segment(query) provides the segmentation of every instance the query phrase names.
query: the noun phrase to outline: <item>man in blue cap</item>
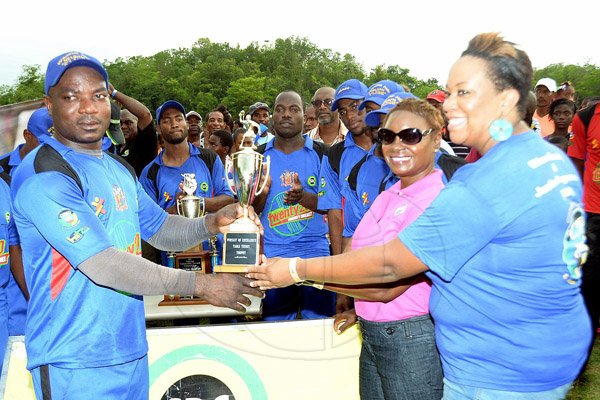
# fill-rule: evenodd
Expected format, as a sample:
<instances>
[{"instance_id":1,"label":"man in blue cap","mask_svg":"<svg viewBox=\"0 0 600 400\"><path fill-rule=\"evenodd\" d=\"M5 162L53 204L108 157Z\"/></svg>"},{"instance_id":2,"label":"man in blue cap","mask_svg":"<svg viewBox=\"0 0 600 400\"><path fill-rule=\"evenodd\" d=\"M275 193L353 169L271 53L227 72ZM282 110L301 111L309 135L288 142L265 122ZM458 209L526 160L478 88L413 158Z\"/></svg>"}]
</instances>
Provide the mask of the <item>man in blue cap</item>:
<instances>
[{"instance_id":1,"label":"man in blue cap","mask_svg":"<svg viewBox=\"0 0 600 400\"><path fill-rule=\"evenodd\" d=\"M231 205L203 218L187 218L166 214L142 189L131 166L118 157L101 151L103 135L109 126L111 110L108 89L108 73L97 59L79 52L69 52L52 59L46 70L44 101L54 123L54 139L34 149L15 171L11 185L15 222L19 231L30 297L26 330L27 367L31 372L37 398L110 398L147 399L149 382L143 295L174 293L197 296L213 304L241 311L251 302L244 294L262 296L261 292L249 286L250 280L232 273L211 275L163 267L140 257L142 238L158 249L179 251L189 248L217 233L227 231L228 225L243 214L240 205ZM251 218L258 221L252 211Z\"/></svg>"},{"instance_id":2,"label":"man in blue cap","mask_svg":"<svg viewBox=\"0 0 600 400\"><path fill-rule=\"evenodd\" d=\"M164 150L144 168L140 176L140 182L145 191L161 208L172 214L177 214L177 201L187 195L180 188L183 174L194 174L198 186L194 194L199 197L203 203L203 209L208 213L213 213L234 202L233 194L226 181L223 163L217 154L211 148L199 148L187 141L189 127L183 105L175 100L168 100L156 109L156 118L164 143ZM162 257L163 266L168 264L166 256L163 252ZM206 242L204 248L209 249Z\"/></svg>"},{"instance_id":3,"label":"man in blue cap","mask_svg":"<svg viewBox=\"0 0 600 400\"><path fill-rule=\"evenodd\" d=\"M51 138L53 122L45 106L34 111L28 120L27 127L23 132L24 143L20 144L17 148L0 159L0 167L8 174L12 176L16 168L21 162L25 156L38 146ZM8 327L10 336L24 335L25 331L25 325L27 314L27 303L29 296L25 283L24 276L16 276L11 271L6 289L8 304ZM14 261L21 262L19 253L12 256Z\"/></svg>"}]
</instances>

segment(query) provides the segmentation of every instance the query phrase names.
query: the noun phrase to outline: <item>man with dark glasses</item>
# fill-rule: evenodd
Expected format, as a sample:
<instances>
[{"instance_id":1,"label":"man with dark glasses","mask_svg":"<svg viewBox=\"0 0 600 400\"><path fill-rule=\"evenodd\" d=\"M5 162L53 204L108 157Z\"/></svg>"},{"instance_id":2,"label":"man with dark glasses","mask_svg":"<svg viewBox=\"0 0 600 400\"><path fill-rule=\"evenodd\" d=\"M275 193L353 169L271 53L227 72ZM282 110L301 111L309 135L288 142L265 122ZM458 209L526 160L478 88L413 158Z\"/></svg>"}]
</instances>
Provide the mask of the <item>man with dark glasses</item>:
<instances>
[{"instance_id":1,"label":"man with dark glasses","mask_svg":"<svg viewBox=\"0 0 600 400\"><path fill-rule=\"evenodd\" d=\"M320 87L315 93L310 103L314 108L318 124L315 128L312 129L307 133L312 140L325 143L326 145L331 146L343 141L347 132L347 128L340 121L338 111L331 111L331 106L334 100L335 94L335 89L328 87Z\"/></svg>"}]
</instances>

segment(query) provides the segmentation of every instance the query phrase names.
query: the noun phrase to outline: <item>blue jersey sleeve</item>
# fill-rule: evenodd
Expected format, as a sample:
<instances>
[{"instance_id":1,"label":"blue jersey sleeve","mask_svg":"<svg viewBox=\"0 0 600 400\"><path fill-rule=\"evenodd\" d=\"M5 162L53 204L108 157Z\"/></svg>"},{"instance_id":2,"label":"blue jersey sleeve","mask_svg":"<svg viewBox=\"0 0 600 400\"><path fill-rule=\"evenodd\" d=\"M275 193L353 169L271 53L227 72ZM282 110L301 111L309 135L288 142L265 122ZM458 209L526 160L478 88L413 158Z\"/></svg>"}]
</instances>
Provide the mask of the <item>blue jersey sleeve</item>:
<instances>
[{"instance_id":1,"label":"blue jersey sleeve","mask_svg":"<svg viewBox=\"0 0 600 400\"><path fill-rule=\"evenodd\" d=\"M19 214L22 222L29 221L44 239L51 246L63 256L75 267L90 257L108 248L113 246L109 235L94 211L85 201L80 189L74 180L58 172L45 172L30 177L20 185L14 196L14 203L15 213Z\"/></svg>"},{"instance_id":2,"label":"blue jersey sleeve","mask_svg":"<svg viewBox=\"0 0 600 400\"><path fill-rule=\"evenodd\" d=\"M148 177L148 173L150 166L154 164L152 162L145 167L140 175L139 180L140 183L145 192L158 204L158 194L156 188L154 184Z\"/></svg>"},{"instance_id":3,"label":"blue jersey sleeve","mask_svg":"<svg viewBox=\"0 0 600 400\"><path fill-rule=\"evenodd\" d=\"M329 162L327 155L324 154L320 169L320 175L321 195L318 200L318 210L342 209L341 191L338 174L333 170Z\"/></svg>"},{"instance_id":4,"label":"blue jersey sleeve","mask_svg":"<svg viewBox=\"0 0 600 400\"><path fill-rule=\"evenodd\" d=\"M233 197L233 193L232 193L226 180L224 167L221 158L217 157L213 166L211 177L212 183L214 190L214 196L225 195Z\"/></svg>"},{"instance_id":5,"label":"blue jersey sleeve","mask_svg":"<svg viewBox=\"0 0 600 400\"><path fill-rule=\"evenodd\" d=\"M410 225L399 234L400 239L414 255L418 257L433 272L446 281L451 281L465 263L486 245L497 235L502 226L500 219L495 214L490 212L491 208L484 199L475 192L467 188L462 184L449 184L424 212Z\"/></svg>"},{"instance_id":6,"label":"blue jersey sleeve","mask_svg":"<svg viewBox=\"0 0 600 400\"><path fill-rule=\"evenodd\" d=\"M137 185L138 192L139 214L140 232L143 239L147 240L155 234L160 228L169 215L146 193L139 181Z\"/></svg>"}]
</instances>

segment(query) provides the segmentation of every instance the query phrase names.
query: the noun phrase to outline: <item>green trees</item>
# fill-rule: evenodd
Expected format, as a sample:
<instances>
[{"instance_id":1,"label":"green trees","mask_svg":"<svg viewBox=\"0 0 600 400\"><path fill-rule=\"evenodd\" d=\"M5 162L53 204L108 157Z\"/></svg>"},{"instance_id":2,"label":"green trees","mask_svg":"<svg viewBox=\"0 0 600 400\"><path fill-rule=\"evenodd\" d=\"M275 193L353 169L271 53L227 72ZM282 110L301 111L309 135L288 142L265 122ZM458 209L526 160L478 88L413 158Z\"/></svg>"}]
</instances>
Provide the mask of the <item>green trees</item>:
<instances>
[{"instance_id":1,"label":"green trees","mask_svg":"<svg viewBox=\"0 0 600 400\"><path fill-rule=\"evenodd\" d=\"M233 116L256 101L264 101L271 105L276 95L283 90L292 89L300 93L307 103L316 89L323 86L337 87L343 81L352 78L362 79L368 86L382 79L391 79L410 88L415 95L423 97L430 91L441 87L435 78L423 81L411 76L409 70L397 65L378 65L367 74L353 55L338 53L330 49L320 49L306 38L290 37L260 44L256 41L244 48L234 47L227 43L214 43L206 38L199 39L189 48L165 50L149 57L136 56L121 58L111 61L104 61L112 83L116 88L146 104L152 111L166 99L176 99L184 104L187 110L193 109L204 115L220 103L226 104ZM569 79L575 86L579 98L600 93L600 68L587 64L583 66L555 64L536 71L536 78L547 76L554 78L558 83ZM14 86L0 85L0 105L41 98L43 94L43 72L39 65L26 66Z\"/></svg>"}]
</instances>

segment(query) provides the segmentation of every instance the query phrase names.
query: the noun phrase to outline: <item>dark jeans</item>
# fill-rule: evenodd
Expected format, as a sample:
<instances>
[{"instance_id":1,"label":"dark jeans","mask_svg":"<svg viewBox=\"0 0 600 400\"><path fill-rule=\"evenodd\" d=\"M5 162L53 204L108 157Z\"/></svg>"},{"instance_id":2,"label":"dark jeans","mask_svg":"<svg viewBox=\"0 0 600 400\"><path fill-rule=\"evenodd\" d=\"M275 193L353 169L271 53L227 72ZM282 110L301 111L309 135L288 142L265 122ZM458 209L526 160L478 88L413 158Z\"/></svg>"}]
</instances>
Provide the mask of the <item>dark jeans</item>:
<instances>
[{"instance_id":1,"label":"dark jeans","mask_svg":"<svg viewBox=\"0 0 600 400\"><path fill-rule=\"evenodd\" d=\"M581 292L583 296L587 310L590 316L592 324L593 340L595 339L600 317L600 214L587 213L586 224L586 234L589 251L586 263L582 266L582 275ZM592 346L590 346L590 355L592 350Z\"/></svg>"},{"instance_id":2,"label":"dark jeans","mask_svg":"<svg viewBox=\"0 0 600 400\"><path fill-rule=\"evenodd\" d=\"M426 315L403 320L390 322L372 322L359 318L360 326L363 339L360 361L360 395L362 400L386 399L411 400L438 400L442 398L443 390L443 375L441 363L434 336L434 326L430 316Z\"/></svg>"}]
</instances>

